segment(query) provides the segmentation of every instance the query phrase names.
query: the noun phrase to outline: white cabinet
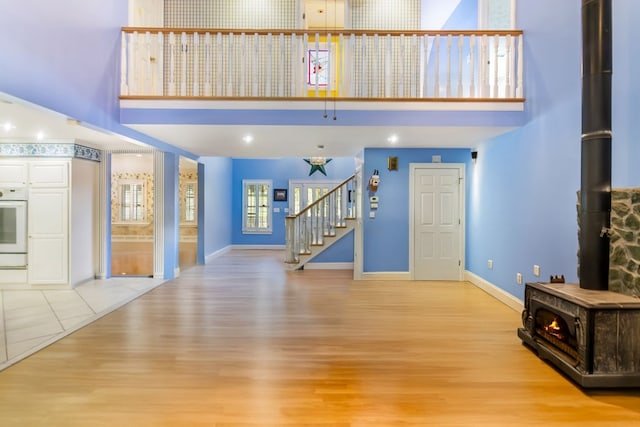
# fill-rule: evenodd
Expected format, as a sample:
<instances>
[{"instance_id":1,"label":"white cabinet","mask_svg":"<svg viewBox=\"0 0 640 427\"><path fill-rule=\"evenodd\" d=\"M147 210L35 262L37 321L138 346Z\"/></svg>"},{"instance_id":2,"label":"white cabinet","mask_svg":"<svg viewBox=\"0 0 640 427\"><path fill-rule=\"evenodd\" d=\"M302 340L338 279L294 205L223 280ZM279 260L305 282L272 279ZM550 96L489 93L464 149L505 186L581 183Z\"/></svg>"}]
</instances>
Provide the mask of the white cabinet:
<instances>
[{"instance_id":1,"label":"white cabinet","mask_svg":"<svg viewBox=\"0 0 640 427\"><path fill-rule=\"evenodd\" d=\"M28 169L26 160L4 160L0 160L0 187L24 187L27 183L27 177Z\"/></svg>"},{"instance_id":2,"label":"white cabinet","mask_svg":"<svg viewBox=\"0 0 640 427\"><path fill-rule=\"evenodd\" d=\"M31 188L29 192L29 207L28 230L29 235L28 250L28 280L30 284L68 284L68 266L69 262L68 255L69 213L68 188Z\"/></svg>"},{"instance_id":3,"label":"white cabinet","mask_svg":"<svg viewBox=\"0 0 640 427\"><path fill-rule=\"evenodd\" d=\"M69 160L34 160L29 163L29 184L34 187L68 187L69 183Z\"/></svg>"},{"instance_id":4,"label":"white cabinet","mask_svg":"<svg viewBox=\"0 0 640 427\"><path fill-rule=\"evenodd\" d=\"M28 282L32 285L68 284L69 280L69 189L70 161L66 159L56 160L46 160L34 159L29 161L28 224Z\"/></svg>"}]
</instances>

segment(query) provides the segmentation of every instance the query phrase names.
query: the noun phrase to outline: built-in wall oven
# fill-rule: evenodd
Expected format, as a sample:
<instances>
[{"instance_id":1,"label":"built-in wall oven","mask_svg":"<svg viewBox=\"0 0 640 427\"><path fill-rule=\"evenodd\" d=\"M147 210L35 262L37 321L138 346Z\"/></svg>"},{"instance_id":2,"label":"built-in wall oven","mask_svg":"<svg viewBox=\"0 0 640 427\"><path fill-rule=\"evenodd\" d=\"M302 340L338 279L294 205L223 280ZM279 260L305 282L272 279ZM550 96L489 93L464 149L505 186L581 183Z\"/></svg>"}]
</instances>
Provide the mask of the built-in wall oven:
<instances>
[{"instance_id":1,"label":"built-in wall oven","mask_svg":"<svg viewBox=\"0 0 640 427\"><path fill-rule=\"evenodd\" d=\"M0 269L17 269L26 268L27 264L27 188L0 188Z\"/></svg>"}]
</instances>

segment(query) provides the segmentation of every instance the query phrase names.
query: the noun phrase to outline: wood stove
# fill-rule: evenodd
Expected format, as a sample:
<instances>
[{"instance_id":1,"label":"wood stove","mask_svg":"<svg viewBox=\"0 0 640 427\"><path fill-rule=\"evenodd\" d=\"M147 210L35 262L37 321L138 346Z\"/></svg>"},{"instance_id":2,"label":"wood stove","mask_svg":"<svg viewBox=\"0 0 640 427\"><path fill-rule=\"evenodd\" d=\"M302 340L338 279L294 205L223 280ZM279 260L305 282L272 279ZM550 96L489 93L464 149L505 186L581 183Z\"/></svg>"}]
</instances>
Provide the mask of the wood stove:
<instances>
[{"instance_id":1,"label":"wood stove","mask_svg":"<svg viewBox=\"0 0 640 427\"><path fill-rule=\"evenodd\" d=\"M523 342L535 350L540 358L547 360L584 388L640 387L640 299L609 291L583 289L574 284L527 283L525 289L525 307L523 313L523 328L518 329L518 335Z\"/></svg>"}]
</instances>

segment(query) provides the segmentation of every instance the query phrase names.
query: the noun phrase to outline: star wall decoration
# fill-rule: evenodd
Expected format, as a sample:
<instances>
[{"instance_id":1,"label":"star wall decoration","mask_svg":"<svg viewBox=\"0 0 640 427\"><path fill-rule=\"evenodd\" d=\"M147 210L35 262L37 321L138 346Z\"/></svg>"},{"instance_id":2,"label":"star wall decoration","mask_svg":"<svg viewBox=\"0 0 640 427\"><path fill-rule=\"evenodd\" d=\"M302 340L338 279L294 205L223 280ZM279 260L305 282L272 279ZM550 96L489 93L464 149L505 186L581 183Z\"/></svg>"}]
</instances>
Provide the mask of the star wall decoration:
<instances>
[{"instance_id":1,"label":"star wall decoration","mask_svg":"<svg viewBox=\"0 0 640 427\"><path fill-rule=\"evenodd\" d=\"M318 171L326 176L325 165L333 159L328 159L324 157L312 157L309 159L305 159L303 160L311 166L309 174L310 177L313 174Z\"/></svg>"}]
</instances>

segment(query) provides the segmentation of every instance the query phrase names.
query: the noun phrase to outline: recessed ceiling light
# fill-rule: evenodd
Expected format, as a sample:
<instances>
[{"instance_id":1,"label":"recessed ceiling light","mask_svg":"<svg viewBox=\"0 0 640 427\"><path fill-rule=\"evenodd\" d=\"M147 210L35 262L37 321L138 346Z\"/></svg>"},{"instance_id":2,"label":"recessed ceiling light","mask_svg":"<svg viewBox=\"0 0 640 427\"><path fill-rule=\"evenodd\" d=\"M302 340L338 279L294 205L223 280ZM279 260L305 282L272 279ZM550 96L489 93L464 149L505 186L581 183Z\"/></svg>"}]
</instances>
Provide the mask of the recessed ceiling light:
<instances>
[{"instance_id":1,"label":"recessed ceiling light","mask_svg":"<svg viewBox=\"0 0 640 427\"><path fill-rule=\"evenodd\" d=\"M398 141L398 136L394 134L387 138L387 141L392 144L396 144Z\"/></svg>"},{"instance_id":2,"label":"recessed ceiling light","mask_svg":"<svg viewBox=\"0 0 640 427\"><path fill-rule=\"evenodd\" d=\"M253 140L253 136L251 135L245 135L242 139L244 142L248 144L252 142Z\"/></svg>"},{"instance_id":3,"label":"recessed ceiling light","mask_svg":"<svg viewBox=\"0 0 640 427\"><path fill-rule=\"evenodd\" d=\"M9 131L13 129L15 129L15 127L12 123L8 122L7 122L3 125L3 129L6 131Z\"/></svg>"},{"instance_id":4,"label":"recessed ceiling light","mask_svg":"<svg viewBox=\"0 0 640 427\"><path fill-rule=\"evenodd\" d=\"M37 133L36 137L38 141L42 141L43 140L45 136L44 132L41 131Z\"/></svg>"}]
</instances>

